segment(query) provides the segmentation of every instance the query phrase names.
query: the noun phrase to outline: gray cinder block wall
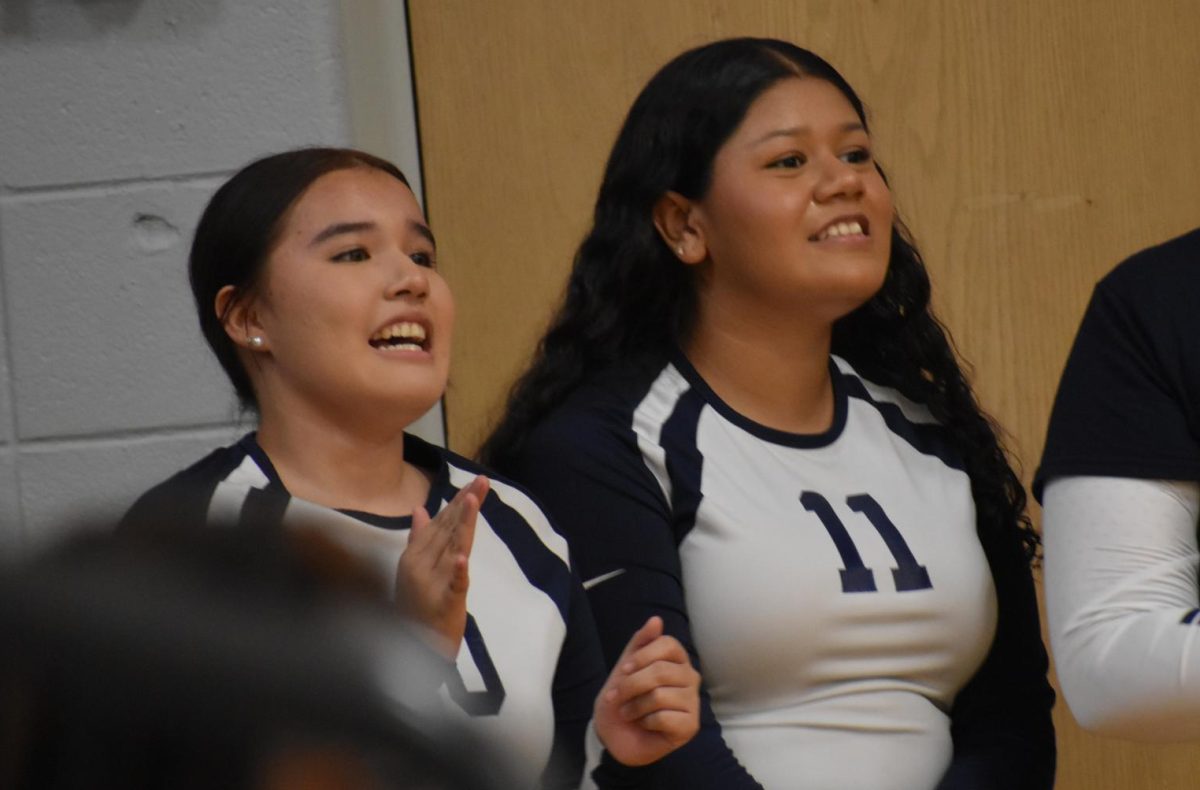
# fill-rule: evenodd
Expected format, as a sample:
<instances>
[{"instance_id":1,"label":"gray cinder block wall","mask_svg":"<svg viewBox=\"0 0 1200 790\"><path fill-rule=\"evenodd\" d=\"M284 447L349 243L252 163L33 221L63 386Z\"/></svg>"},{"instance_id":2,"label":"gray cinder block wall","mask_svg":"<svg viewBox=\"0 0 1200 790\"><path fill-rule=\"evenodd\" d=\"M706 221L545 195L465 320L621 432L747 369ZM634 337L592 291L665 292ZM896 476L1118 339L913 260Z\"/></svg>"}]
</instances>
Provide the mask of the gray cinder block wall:
<instances>
[{"instance_id":1,"label":"gray cinder block wall","mask_svg":"<svg viewBox=\"0 0 1200 790\"><path fill-rule=\"evenodd\" d=\"M186 283L186 254L195 223L207 198L225 177L256 156L304 144L348 144L350 136L337 0L0 0L0 557L17 556L55 537L55 530L76 514L91 516L119 513L140 491L247 429L222 374L199 336Z\"/></svg>"}]
</instances>

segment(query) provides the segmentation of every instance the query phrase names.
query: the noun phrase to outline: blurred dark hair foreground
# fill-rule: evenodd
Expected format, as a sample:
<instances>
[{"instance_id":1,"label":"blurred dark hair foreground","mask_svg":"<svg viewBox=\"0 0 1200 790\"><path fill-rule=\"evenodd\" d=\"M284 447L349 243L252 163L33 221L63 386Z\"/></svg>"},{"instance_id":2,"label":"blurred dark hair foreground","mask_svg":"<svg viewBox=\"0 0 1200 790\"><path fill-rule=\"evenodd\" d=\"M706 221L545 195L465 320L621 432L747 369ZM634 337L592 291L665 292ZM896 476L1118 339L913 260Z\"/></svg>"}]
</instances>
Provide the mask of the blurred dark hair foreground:
<instances>
[{"instance_id":1,"label":"blurred dark hair foreground","mask_svg":"<svg viewBox=\"0 0 1200 790\"><path fill-rule=\"evenodd\" d=\"M509 788L492 750L436 713L436 693L450 667L401 625L349 559L317 534L213 528L83 536L23 565L0 569L0 788L422 788Z\"/></svg>"}]
</instances>

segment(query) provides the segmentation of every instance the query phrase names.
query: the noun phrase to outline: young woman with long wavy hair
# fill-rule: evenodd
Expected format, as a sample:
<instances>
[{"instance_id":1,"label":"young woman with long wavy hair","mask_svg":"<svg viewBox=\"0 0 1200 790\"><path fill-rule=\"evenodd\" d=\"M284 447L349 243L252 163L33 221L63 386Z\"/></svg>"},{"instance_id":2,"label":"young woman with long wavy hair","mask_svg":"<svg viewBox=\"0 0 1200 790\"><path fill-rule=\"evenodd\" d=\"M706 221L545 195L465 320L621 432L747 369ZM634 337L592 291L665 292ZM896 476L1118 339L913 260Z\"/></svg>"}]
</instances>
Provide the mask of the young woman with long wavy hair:
<instances>
[{"instance_id":1,"label":"young woman with long wavy hair","mask_svg":"<svg viewBox=\"0 0 1200 790\"><path fill-rule=\"evenodd\" d=\"M590 231L578 249L562 303L482 452L484 461L528 486L564 529L585 581L609 662L646 616L658 615L698 661L705 678L701 735L656 765L658 787L701 788L1043 788L1054 782L1053 702L1029 565L1038 543L1024 511L1025 494L930 305L930 280L874 157L864 104L838 72L815 54L775 39L732 39L689 50L663 67L636 98L607 161Z\"/></svg>"}]
</instances>

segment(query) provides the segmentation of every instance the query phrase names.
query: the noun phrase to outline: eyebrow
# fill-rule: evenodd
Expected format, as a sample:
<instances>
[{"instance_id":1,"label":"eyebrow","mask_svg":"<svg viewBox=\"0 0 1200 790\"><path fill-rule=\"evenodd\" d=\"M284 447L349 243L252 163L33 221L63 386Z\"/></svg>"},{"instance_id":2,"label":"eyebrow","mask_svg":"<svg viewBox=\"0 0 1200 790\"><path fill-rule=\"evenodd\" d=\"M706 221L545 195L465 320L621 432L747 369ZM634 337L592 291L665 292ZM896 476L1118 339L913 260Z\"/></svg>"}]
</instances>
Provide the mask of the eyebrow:
<instances>
[{"instance_id":1,"label":"eyebrow","mask_svg":"<svg viewBox=\"0 0 1200 790\"><path fill-rule=\"evenodd\" d=\"M751 143L751 147L755 147L775 138L782 137L795 137L811 135L811 127L804 125L771 131ZM852 121L843 124L837 128L837 132L844 133L859 131L865 131L864 125L859 121Z\"/></svg>"},{"instance_id":2,"label":"eyebrow","mask_svg":"<svg viewBox=\"0 0 1200 790\"><path fill-rule=\"evenodd\" d=\"M413 220L409 220L408 224L410 228L428 240L435 249L437 245L436 240L432 231L427 225Z\"/></svg>"},{"instance_id":3,"label":"eyebrow","mask_svg":"<svg viewBox=\"0 0 1200 790\"><path fill-rule=\"evenodd\" d=\"M309 244L310 247L316 246L325 241L336 236L374 230L378 228L377 223L369 221L359 221L357 222L342 222L329 225L313 237ZM428 240L436 248L436 241L430 228L424 224L413 220L408 220L408 227Z\"/></svg>"}]
</instances>

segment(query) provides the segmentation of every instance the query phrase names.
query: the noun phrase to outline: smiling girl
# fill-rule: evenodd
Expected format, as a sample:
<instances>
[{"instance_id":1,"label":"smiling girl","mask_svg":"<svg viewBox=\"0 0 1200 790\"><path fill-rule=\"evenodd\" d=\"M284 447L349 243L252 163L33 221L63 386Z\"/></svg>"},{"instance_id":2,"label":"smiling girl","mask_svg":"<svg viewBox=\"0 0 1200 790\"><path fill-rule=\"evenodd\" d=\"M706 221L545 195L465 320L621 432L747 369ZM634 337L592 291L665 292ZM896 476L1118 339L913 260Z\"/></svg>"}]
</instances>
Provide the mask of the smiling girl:
<instances>
[{"instance_id":1,"label":"smiling girl","mask_svg":"<svg viewBox=\"0 0 1200 790\"><path fill-rule=\"evenodd\" d=\"M1054 773L1053 703L1029 565L1038 542L1024 513L1024 494L929 305L930 283L875 158L863 104L839 73L818 56L781 41L735 38L682 53L655 75L634 102L608 160L590 231L577 252L564 300L482 454L485 461L530 487L566 532L585 582L610 664L618 661L626 635L649 616L659 615L705 673L700 735L654 767L657 787L899 790L1051 787Z\"/></svg>"},{"instance_id":2,"label":"smiling girl","mask_svg":"<svg viewBox=\"0 0 1200 790\"><path fill-rule=\"evenodd\" d=\"M392 164L355 150L305 149L268 157L247 166L216 192L198 225L190 259L190 277L203 333L244 403L259 413L258 429L146 493L125 519L130 526L233 523L252 528L317 529L374 569L409 617L421 624L450 663L442 695L449 708L469 717L509 755L529 786L567 787L579 782L589 718L609 755L592 776L602 787L637 775L629 767L651 763L689 738L697 729L698 679L681 645L652 617L629 634L622 662L606 679L593 624L563 540L524 491L447 451L406 434L404 430L435 404L446 387L454 317L451 292L437 270L435 239L404 176Z\"/></svg>"}]
</instances>

